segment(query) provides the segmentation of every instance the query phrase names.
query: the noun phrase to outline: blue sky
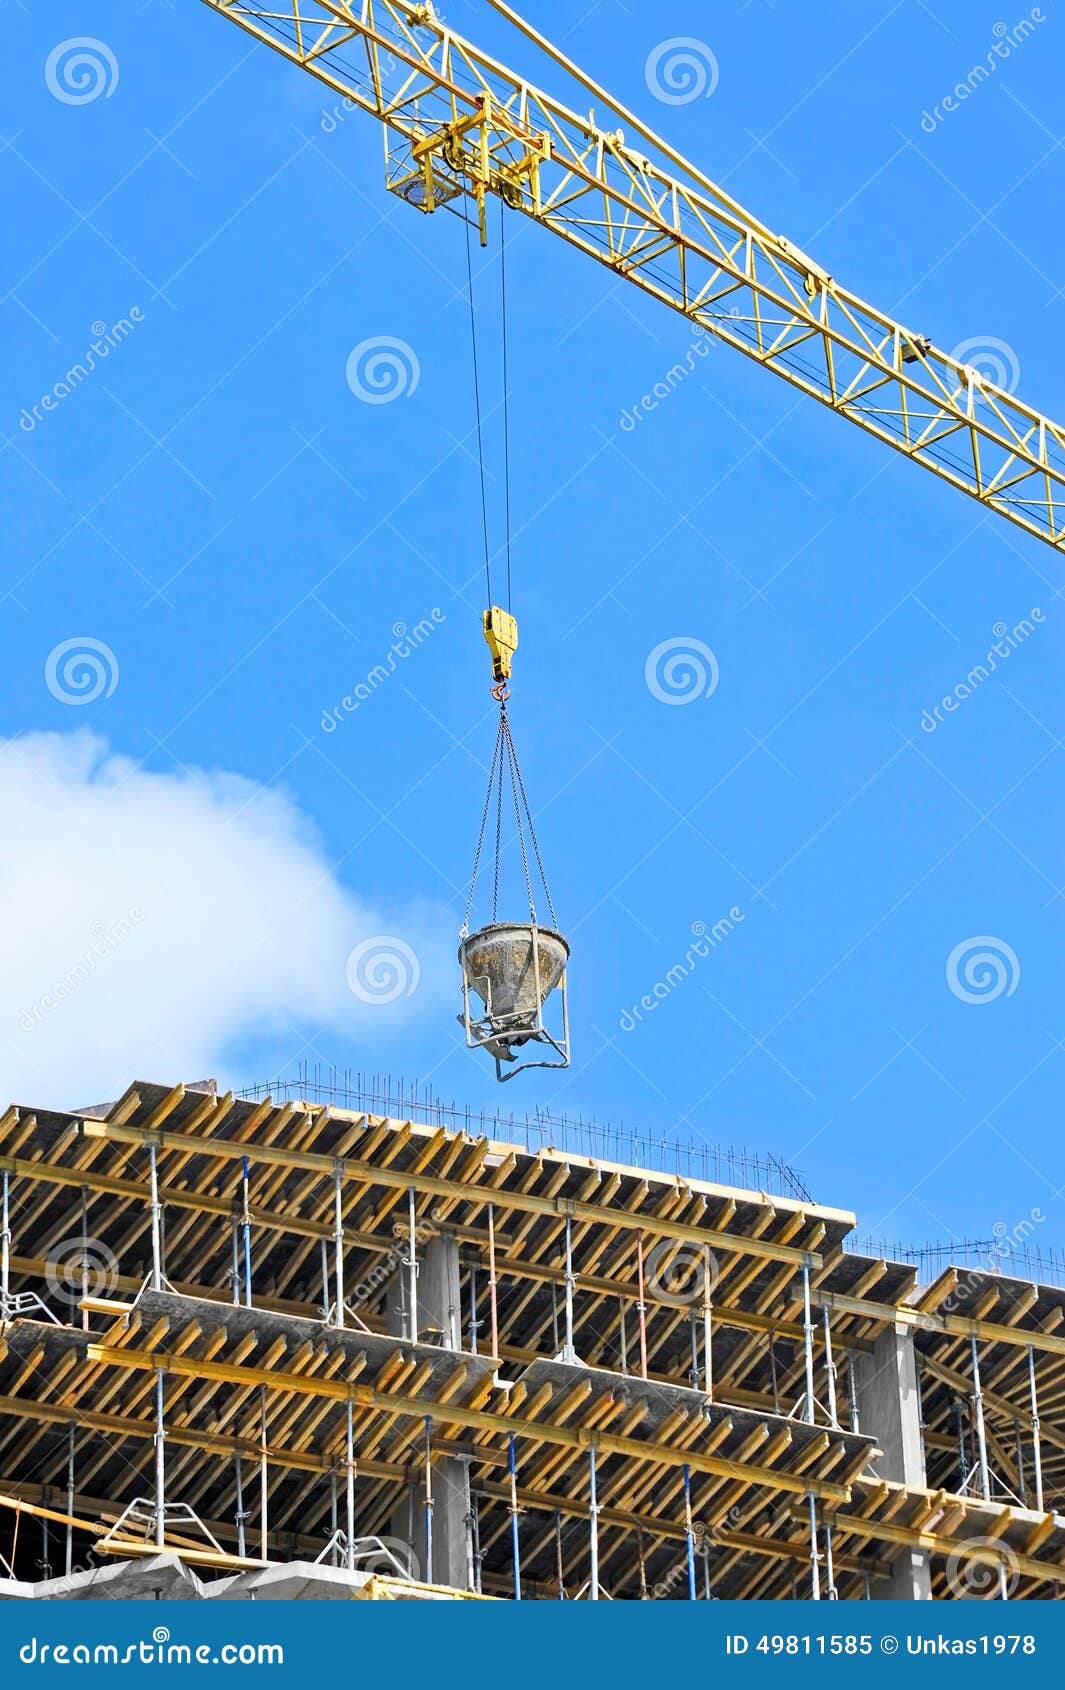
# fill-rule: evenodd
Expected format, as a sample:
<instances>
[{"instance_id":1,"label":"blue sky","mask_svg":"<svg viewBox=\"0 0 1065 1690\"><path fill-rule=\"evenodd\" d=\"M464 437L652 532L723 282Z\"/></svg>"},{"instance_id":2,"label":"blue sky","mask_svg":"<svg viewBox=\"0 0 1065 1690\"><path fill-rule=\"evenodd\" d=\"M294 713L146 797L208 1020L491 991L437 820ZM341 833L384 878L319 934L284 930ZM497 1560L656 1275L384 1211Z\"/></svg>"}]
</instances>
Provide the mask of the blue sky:
<instances>
[{"instance_id":1,"label":"blue sky","mask_svg":"<svg viewBox=\"0 0 1065 1690\"><path fill-rule=\"evenodd\" d=\"M635 429L623 421L692 344L687 324L529 223L508 221L514 592L522 639L511 714L562 925L572 938L573 1069L496 1086L484 1061L461 1048L453 956L495 727L481 634L480 526L462 225L451 215L423 218L384 191L378 126L352 112L335 123L323 89L194 0L9 1L2 178L6 197L3 638L7 1094L74 1106L141 1076L252 1082L306 1059L407 1075L475 1105L549 1106L663 1133L767 1148L799 1165L819 1199L858 1208L863 1227L892 1239L990 1238L1027 1221L1044 1247L1063 1238L1057 1107L1062 1077L1062 625L1055 554L718 346ZM721 5L528 2L530 18L739 199L859 292L949 350L967 343L1050 416L1063 409L1059 108L1060 15L949 0L820 8L727 0ZM498 239L476 256L494 523L500 507ZM346 958L376 937L398 940L417 958L415 990L382 1006L348 989ZM718 69L713 96L665 104L647 86L648 55L680 36L699 40ZM648 655L665 644L713 652L717 685L678 708L647 684ZM84 35L107 47L99 98L57 99L45 71L55 47ZM368 404L345 377L354 348L381 340L404 342L401 397ZM1033 628L986 684L930 732L921 720L1022 617ZM511 61L543 68L479 0L452 0L447 20ZM955 111L924 119L1021 16L1038 26ZM977 1003L950 990L948 960L979 938L997 958ZM393 649L397 624L430 629L358 708L322 722ZM102 331L113 332L106 360L46 411L39 406ZM730 910L732 931L666 995L653 989ZM54 992L95 942L73 990Z\"/></svg>"}]
</instances>

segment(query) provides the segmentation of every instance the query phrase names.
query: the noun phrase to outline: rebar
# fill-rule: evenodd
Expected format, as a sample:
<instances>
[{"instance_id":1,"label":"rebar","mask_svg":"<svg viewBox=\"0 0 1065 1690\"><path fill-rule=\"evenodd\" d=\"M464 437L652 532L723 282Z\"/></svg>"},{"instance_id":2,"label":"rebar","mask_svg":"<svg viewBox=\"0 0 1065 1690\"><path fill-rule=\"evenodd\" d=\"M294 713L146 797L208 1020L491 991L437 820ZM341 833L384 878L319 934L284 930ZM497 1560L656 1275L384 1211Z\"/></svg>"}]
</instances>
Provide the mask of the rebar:
<instances>
[{"instance_id":1,"label":"rebar","mask_svg":"<svg viewBox=\"0 0 1065 1690\"><path fill-rule=\"evenodd\" d=\"M540 1108L523 1116L444 1101L416 1081L300 1062L290 1077L278 1076L268 1082L244 1087L237 1095L245 1099L286 1094L403 1120L418 1119L478 1136L519 1144L532 1153L545 1149L557 1149L662 1172L745 1187L812 1203L813 1199L800 1171L772 1153L638 1133L622 1123L613 1126Z\"/></svg>"}]
</instances>

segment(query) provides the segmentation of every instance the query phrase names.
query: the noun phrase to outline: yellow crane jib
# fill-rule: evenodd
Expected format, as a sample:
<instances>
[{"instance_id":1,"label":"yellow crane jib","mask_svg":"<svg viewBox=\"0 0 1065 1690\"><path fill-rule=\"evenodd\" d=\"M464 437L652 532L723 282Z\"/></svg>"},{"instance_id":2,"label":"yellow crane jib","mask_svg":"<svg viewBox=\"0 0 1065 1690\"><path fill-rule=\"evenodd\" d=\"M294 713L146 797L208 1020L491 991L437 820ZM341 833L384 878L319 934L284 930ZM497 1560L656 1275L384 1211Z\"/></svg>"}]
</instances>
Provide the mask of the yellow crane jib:
<instances>
[{"instance_id":1,"label":"yellow crane jib","mask_svg":"<svg viewBox=\"0 0 1065 1690\"><path fill-rule=\"evenodd\" d=\"M493 695L503 703L508 695L507 684L511 675L512 663L518 644L518 631L516 619L508 612L497 606L493 606L482 613L484 636L492 656L494 685L492 689Z\"/></svg>"},{"instance_id":2,"label":"yellow crane jib","mask_svg":"<svg viewBox=\"0 0 1065 1690\"><path fill-rule=\"evenodd\" d=\"M1008 521L1065 555L1065 427L1026 404L984 370L937 346L869 303L742 205L519 15L509 0L484 1L606 115L602 127L458 33L424 0L233 0L203 2L385 126L387 186L423 213L472 199L483 243L487 238L485 197L495 196L709 333Z\"/></svg>"}]
</instances>

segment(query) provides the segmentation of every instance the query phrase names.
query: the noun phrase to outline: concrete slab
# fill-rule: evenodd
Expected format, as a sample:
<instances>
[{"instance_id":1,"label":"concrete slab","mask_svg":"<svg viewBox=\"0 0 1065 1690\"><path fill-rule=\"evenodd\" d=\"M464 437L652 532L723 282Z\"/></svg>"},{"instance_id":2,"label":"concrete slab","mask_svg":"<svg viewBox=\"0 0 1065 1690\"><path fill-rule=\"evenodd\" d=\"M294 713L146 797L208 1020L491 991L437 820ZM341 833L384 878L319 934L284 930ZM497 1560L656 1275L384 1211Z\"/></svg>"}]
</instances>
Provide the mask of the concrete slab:
<instances>
[{"instance_id":1,"label":"concrete slab","mask_svg":"<svg viewBox=\"0 0 1065 1690\"><path fill-rule=\"evenodd\" d=\"M413 1344L397 1337L351 1329L327 1326L321 1321L191 1297L171 1292L147 1291L138 1300L137 1309L148 1326L157 1318L169 1318L174 1335L189 1321L198 1321L206 1332L223 1327L234 1341L250 1332L263 1341L284 1336L292 1352L307 1343L351 1356L365 1356L371 1368L370 1378L399 1351L430 1368L429 1377L420 1394L434 1398L461 1368L465 1370L471 1384L493 1372L492 1359L424 1343ZM284 1368L283 1358L277 1365Z\"/></svg>"},{"instance_id":2,"label":"concrete slab","mask_svg":"<svg viewBox=\"0 0 1065 1690\"><path fill-rule=\"evenodd\" d=\"M608 1395L627 1403L643 1403L645 1412L634 1435L653 1440L658 1429L675 1412L704 1416L710 1427L725 1419L732 1423L736 1440L743 1441L750 1431L760 1426L771 1432L786 1426L794 1452L799 1453L807 1443L828 1433L834 1443L842 1444L849 1453L872 1452L876 1441L871 1435L855 1434L845 1428L834 1429L723 1402L710 1402L702 1391L590 1367L583 1363L569 1364L555 1360L537 1359L519 1375L531 1393L547 1381L553 1385L555 1399L568 1393L577 1383L586 1386L589 1402Z\"/></svg>"},{"instance_id":3,"label":"concrete slab","mask_svg":"<svg viewBox=\"0 0 1065 1690\"><path fill-rule=\"evenodd\" d=\"M349 1600L358 1595L374 1575L370 1573L349 1572L345 1569L309 1562L298 1561L246 1572L208 1584L203 1590L207 1599L241 1600Z\"/></svg>"},{"instance_id":4,"label":"concrete slab","mask_svg":"<svg viewBox=\"0 0 1065 1690\"><path fill-rule=\"evenodd\" d=\"M24 1600L33 1599L36 1587L32 1584L10 1579L0 1579L0 1601L13 1600Z\"/></svg>"},{"instance_id":5,"label":"concrete slab","mask_svg":"<svg viewBox=\"0 0 1065 1690\"><path fill-rule=\"evenodd\" d=\"M200 1600L204 1594L204 1587L195 1573L183 1564L176 1554L166 1553L143 1560L107 1563L38 1583L31 1588L38 1600Z\"/></svg>"}]
</instances>

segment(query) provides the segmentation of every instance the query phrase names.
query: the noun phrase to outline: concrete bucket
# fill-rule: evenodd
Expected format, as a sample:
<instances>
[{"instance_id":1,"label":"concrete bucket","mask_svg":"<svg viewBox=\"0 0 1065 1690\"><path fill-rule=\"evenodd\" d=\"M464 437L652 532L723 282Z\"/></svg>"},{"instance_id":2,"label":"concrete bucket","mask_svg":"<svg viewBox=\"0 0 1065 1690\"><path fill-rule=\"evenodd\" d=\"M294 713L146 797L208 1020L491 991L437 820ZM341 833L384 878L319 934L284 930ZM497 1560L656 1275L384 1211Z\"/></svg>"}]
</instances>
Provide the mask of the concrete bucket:
<instances>
[{"instance_id":1,"label":"concrete bucket","mask_svg":"<svg viewBox=\"0 0 1065 1690\"><path fill-rule=\"evenodd\" d=\"M515 1052L530 1041L539 1040L558 1047L543 1025L542 1010L546 999L562 984L569 955L569 944L559 932L532 924L496 922L463 939L458 954L463 976L467 1028L473 1042L488 1049L498 1062L514 1062ZM484 1005L484 1015L471 1019L468 1004L471 991Z\"/></svg>"}]
</instances>

